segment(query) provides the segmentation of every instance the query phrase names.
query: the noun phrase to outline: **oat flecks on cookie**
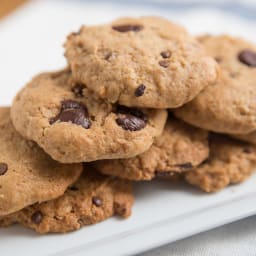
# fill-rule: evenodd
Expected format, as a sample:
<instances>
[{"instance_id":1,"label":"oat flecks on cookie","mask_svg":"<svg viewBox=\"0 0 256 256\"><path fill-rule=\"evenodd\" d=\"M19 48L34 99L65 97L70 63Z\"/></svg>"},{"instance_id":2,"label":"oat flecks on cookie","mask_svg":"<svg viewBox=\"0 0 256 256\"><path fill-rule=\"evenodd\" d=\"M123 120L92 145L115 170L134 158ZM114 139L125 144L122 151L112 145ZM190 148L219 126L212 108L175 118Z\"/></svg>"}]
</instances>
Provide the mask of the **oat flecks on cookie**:
<instances>
[{"instance_id":1,"label":"oat flecks on cookie","mask_svg":"<svg viewBox=\"0 0 256 256\"><path fill-rule=\"evenodd\" d=\"M109 24L97 26L83 26L78 33L72 33L67 39L65 46L66 50L65 54L72 71L74 78L77 82L82 84L100 99L104 99L112 103L118 103L122 105L150 108L176 108L191 100L203 89L214 82L217 76L217 64L212 57L207 56L204 50L198 42L191 36L187 32L184 28L165 19L158 17L143 17L141 18L125 18L117 20Z\"/></svg>"},{"instance_id":2,"label":"oat flecks on cookie","mask_svg":"<svg viewBox=\"0 0 256 256\"><path fill-rule=\"evenodd\" d=\"M155 137L161 134L167 118L167 110L131 108L105 102L101 100L96 100L93 96L83 85L75 83L72 78L71 71L67 69L59 72L48 73L44 73L35 77L28 85L19 92L14 101L11 111L11 115L14 126L23 136L36 142L54 159L63 163L84 162L94 161L100 159L108 159L132 157L145 151L152 145Z\"/></svg>"},{"instance_id":3,"label":"oat flecks on cookie","mask_svg":"<svg viewBox=\"0 0 256 256\"><path fill-rule=\"evenodd\" d=\"M156 177L170 177L177 173L182 173L191 170L197 166L207 158L209 154L208 139L208 132L191 126L183 122L170 117L166 125L162 134L156 138L152 146L144 153L132 158L96 161L93 165L103 173L132 180L150 180Z\"/></svg>"},{"instance_id":4,"label":"oat flecks on cookie","mask_svg":"<svg viewBox=\"0 0 256 256\"><path fill-rule=\"evenodd\" d=\"M67 165L61 164L53 160L37 146L34 142L26 140L16 132L11 122L10 115L10 109L1 107L0 110L0 191L0 216L8 214L19 210L27 206L37 202L41 202L53 199L63 195L68 186L75 182L82 172L82 164L75 164Z\"/></svg>"},{"instance_id":5,"label":"oat flecks on cookie","mask_svg":"<svg viewBox=\"0 0 256 256\"><path fill-rule=\"evenodd\" d=\"M87 167L82 175L76 183L68 188L63 196L53 200L39 204L35 204L15 213L0 219L0 226L8 226L15 223L19 223L25 226L33 229L39 233L63 233L79 229L83 226L98 223L114 215L117 215L123 218L126 218L130 216L134 200L132 190L132 186L131 182L112 177L104 176Z\"/></svg>"}]
</instances>

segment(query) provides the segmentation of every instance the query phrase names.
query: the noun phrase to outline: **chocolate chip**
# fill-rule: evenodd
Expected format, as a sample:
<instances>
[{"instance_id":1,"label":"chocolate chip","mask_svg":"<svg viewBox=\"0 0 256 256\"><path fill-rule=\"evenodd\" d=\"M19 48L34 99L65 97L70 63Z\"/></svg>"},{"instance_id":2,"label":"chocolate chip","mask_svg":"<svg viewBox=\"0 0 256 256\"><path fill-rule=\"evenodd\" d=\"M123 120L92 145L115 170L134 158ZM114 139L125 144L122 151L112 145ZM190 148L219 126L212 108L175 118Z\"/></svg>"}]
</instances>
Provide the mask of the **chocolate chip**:
<instances>
[{"instance_id":1,"label":"chocolate chip","mask_svg":"<svg viewBox=\"0 0 256 256\"><path fill-rule=\"evenodd\" d=\"M252 67L256 67L256 52L255 52L251 50L245 50L241 51L238 55L238 57L239 61L248 66Z\"/></svg>"},{"instance_id":2,"label":"chocolate chip","mask_svg":"<svg viewBox=\"0 0 256 256\"><path fill-rule=\"evenodd\" d=\"M170 58L171 56L171 52L167 50L168 51L163 51L160 53L163 58Z\"/></svg>"},{"instance_id":3,"label":"chocolate chip","mask_svg":"<svg viewBox=\"0 0 256 256\"><path fill-rule=\"evenodd\" d=\"M125 130L133 131L137 131L143 129L145 126L146 125L144 121L141 119L129 114L127 114L123 116L119 116L116 120L117 124L123 128Z\"/></svg>"},{"instance_id":4,"label":"chocolate chip","mask_svg":"<svg viewBox=\"0 0 256 256\"><path fill-rule=\"evenodd\" d=\"M120 25L112 26L112 29L122 33L125 32L133 31L134 32L138 32L142 30L143 28L143 26L139 25L134 25L129 24L125 25Z\"/></svg>"},{"instance_id":5,"label":"chocolate chip","mask_svg":"<svg viewBox=\"0 0 256 256\"><path fill-rule=\"evenodd\" d=\"M76 95L75 96L79 97L83 97L83 90L85 87L81 84L77 84L72 88L72 92Z\"/></svg>"},{"instance_id":6,"label":"chocolate chip","mask_svg":"<svg viewBox=\"0 0 256 256\"><path fill-rule=\"evenodd\" d=\"M159 65L165 68L167 68L169 66L169 62L165 60L161 60L163 61L159 61Z\"/></svg>"},{"instance_id":7,"label":"chocolate chip","mask_svg":"<svg viewBox=\"0 0 256 256\"><path fill-rule=\"evenodd\" d=\"M133 131L137 131L142 129L145 127L148 120L147 116L141 111L135 108L128 108L123 106L119 106L117 110L117 113L118 117L116 120L117 124L123 128L125 130Z\"/></svg>"},{"instance_id":8,"label":"chocolate chip","mask_svg":"<svg viewBox=\"0 0 256 256\"><path fill-rule=\"evenodd\" d=\"M0 163L0 176L5 174L6 173L8 169L8 165L5 163Z\"/></svg>"},{"instance_id":9,"label":"chocolate chip","mask_svg":"<svg viewBox=\"0 0 256 256\"><path fill-rule=\"evenodd\" d=\"M102 205L102 201L101 198L97 197L93 197L92 200L93 204L98 207L100 207Z\"/></svg>"},{"instance_id":10,"label":"chocolate chip","mask_svg":"<svg viewBox=\"0 0 256 256\"><path fill-rule=\"evenodd\" d=\"M146 122L148 121L148 119L146 115L140 110L136 108L130 108L123 106L119 105L116 110L116 113L123 114L130 114L142 119Z\"/></svg>"},{"instance_id":11,"label":"chocolate chip","mask_svg":"<svg viewBox=\"0 0 256 256\"><path fill-rule=\"evenodd\" d=\"M36 211L31 217L32 222L35 224L40 224L43 218L43 214L39 211Z\"/></svg>"},{"instance_id":12,"label":"chocolate chip","mask_svg":"<svg viewBox=\"0 0 256 256\"><path fill-rule=\"evenodd\" d=\"M143 95L146 88L146 86L144 84L140 84L142 85L139 85L135 91L135 96L138 97L142 96Z\"/></svg>"},{"instance_id":13,"label":"chocolate chip","mask_svg":"<svg viewBox=\"0 0 256 256\"><path fill-rule=\"evenodd\" d=\"M189 169L193 168L193 165L189 162L181 164L174 165L178 167L179 167L183 169Z\"/></svg>"},{"instance_id":14,"label":"chocolate chip","mask_svg":"<svg viewBox=\"0 0 256 256\"><path fill-rule=\"evenodd\" d=\"M61 103L61 110L59 114L55 117L50 119L50 124L53 124L57 122L57 121L62 122L70 122L74 124L79 125L86 129L90 128L91 124L90 119L89 121L89 116L87 108L81 103L74 101L70 100L66 100Z\"/></svg>"},{"instance_id":15,"label":"chocolate chip","mask_svg":"<svg viewBox=\"0 0 256 256\"><path fill-rule=\"evenodd\" d=\"M170 177L174 175L174 172L172 171L155 171L155 176L158 177L164 177L162 178L166 177Z\"/></svg>"}]
</instances>

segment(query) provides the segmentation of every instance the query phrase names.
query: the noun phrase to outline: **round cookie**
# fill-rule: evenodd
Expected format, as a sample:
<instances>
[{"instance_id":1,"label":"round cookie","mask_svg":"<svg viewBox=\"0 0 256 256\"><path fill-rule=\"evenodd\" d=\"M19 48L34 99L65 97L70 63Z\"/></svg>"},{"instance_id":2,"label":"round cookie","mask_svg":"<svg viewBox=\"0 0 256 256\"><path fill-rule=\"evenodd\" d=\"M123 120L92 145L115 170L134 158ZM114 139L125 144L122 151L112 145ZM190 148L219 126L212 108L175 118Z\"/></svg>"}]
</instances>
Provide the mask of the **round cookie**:
<instances>
[{"instance_id":1,"label":"round cookie","mask_svg":"<svg viewBox=\"0 0 256 256\"><path fill-rule=\"evenodd\" d=\"M202 164L197 168L191 172L185 173L185 178L187 182L193 185L198 187L202 190L206 192L215 192L224 188L230 184L234 184L239 183L243 181L249 177L252 173L256 166L256 147L250 144L219 135L213 135L210 141L210 154L209 159Z\"/></svg>"},{"instance_id":2,"label":"round cookie","mask_svg":"<svg viewBox=\"0 0 256 256\"><path fill-rule=\"evenodd\" d=\"M0 226L8 226L15 223L19 223L25 226L33 229L39 233L63 233L79 229L83 226L100 222L116 214L126 219L131 214L131 210L134 200L131 182L98 174L94 171L88 170L90 171L85 171L78 181L66 191L64 195L56 199L39 204L32 205L20 211L0 219Z\"/></svg>"},{"instance_id":3,"label":"round cookie","mask_svg":"<svg viewBox=\"0 0 256 256\"><path fill-rule=\"evenodd\" d=\"M102 173L132 180L150 180L156 177L171 177L176 173L181 173L192 169L197 166L208 157L209 152L208 141L208 132L191 126L173 118L169 118L169 119L162 134L156 139L150 149L142 154L135 157L126 159L104 160L95 162L94 165Z\"/></svg>"},{"instance_id":4,"label":"round cookie","mask_svg":"<svg viewBox=\"0 0 256 256\"><path fill-rule=\"evenodd\" d=\"M79 84L73 84L69 69L54 73L45 73L37 76L15 97L11 111L12 120L16 128L21 134L27 138L35 141L54 159L64 163L85 162L101 159L124 158L134 156L147 150L152 144L155 137L161 134L167 117L167 110L139 109L129 108L122 106L109 104L102 101L96 101L89 95L87 90Z\"/></svg>"},{"instance_id":5,"label":"round cookie","mask_svg":"<svg viewBox=\"0 0 256 256\"><path fill-rule=\"evenodd\" d=\"M223 35L221 36L203 36L198 39L205 47L208 53L218 61L221 69L219 78L215 84L206 88L193 100L175 111L176 116L191 124L207 130L230 134L240 134L249 133L256 130L256 100L255 102L256 94L255 86L256 82L256 46L241 39Z\"/></svg>"},{"instance_id":6,"label":"round cookie","mask_svg":"<svg viewBox=\"0 0 256 256\"><path fill-rule=\"evenodd\" d=\"M39 202L50 200L61 196L69 185L73 184L78 178L82 171L82 164L65 165L54 161L47 155L33 142L27 141L23 138L15 131L10 118L10 109L1 107L0 110L0 172L0 216L6 215L19 210L29 205Z\"/></svg>"},{"instance_id":7,"label":"round cookie","mask_svg":"<svg viewBox=\"0 0 256 256\"><path fill-rule=\"evenodd\" d=\"M176 108L193 99L202 89L216 80L217 72L217 64L211 57L207 56L204 50L198 42L191 36L187 32L184 28L159 17L144 17L140 18L125 18L117 20L110 24L95 26L82 26L79 32L71 34L68 38L65 45L66 50L65 55L71 68L74 77L76 81L83 84L99 98L106 99L112 103L117 102L122 105L150 108Z\"/></svg>"}]
</instances>

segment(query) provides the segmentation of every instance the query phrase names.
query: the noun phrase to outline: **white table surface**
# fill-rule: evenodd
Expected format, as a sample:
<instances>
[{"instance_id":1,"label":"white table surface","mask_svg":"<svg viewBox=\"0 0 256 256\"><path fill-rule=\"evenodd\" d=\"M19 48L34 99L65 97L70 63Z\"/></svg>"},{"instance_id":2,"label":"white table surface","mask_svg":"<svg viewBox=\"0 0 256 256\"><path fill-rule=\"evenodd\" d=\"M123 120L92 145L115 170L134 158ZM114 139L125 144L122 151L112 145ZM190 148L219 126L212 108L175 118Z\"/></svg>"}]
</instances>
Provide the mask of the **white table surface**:
<instances>
[{"instance_id":1,"label":"white table surface","mask_svg":"<svg viewBox=\"0 0 256 256\"><path fill-rule=\"evenodd\" d=\"M246 16L247 7L242 9L242 18L229 12L226 14L222 11L201 7L191 10L183 10L179 8L177 12L173 13L166 10L156 8L156 5L147 5L145 2L137 8L130 6L124 8L121 4L116 4L105 1L103 9L102 6L102 1L93 3L89 2L81 4L77 1L70 2L64 1L63 6L60 1L54 1L44 0L43 3L35 2L20 10L3 20L0 24L0 35L5 35L5 38L12 38L15 40L2 41L0 51L1 58L5 58L5 70L15 70L16 74L12 76L5 74L1 74L0 79L0 87L10 84L23 84L29 80L34 74L43 70L47 70L56 69L65 65L65 60L62 56L63 50L60 46L64 39L64 35L77 28L83 22L94 23L110 20L117 16L128 15L155 14L160 14L183 23L193 33L202 33L211 30L212 33L225 32L250 38L256 42L255 21L251 15ZM179 256L223 256L252 256L256 255L256 217L252 217L247 219L212 230L153 250L142 254L144 256L166 255ZM49 34L49 37L45 39L44 59L37 59L37 53L36 40L42 40L40 33L45 31L50 26L55 26L57 29L54 35ZM14 26L17 22L25 28L17 35L11 35L9 28ZM22 48L25 44L29 44L29 36L34 38L30 53L22 52ZM17 55L17 61L14 63L8 61L8 55ZM30 62L29 69L24 68L20 68L25 59ZM11 104L11 98L2 96L4 99L4 104ZM36 5L40 5L40 11L35 13L33 11ZM176 13L181 11L186 12L186 16ZM83 8L86 8L86 17L83 17ZM230 24L222 22L223 19L228 19ZM250 5L254 6L255 1L249 0ZM254 7L251 7L251 14ZM10 86L9 90L13 90Z\"/></svg>"},{"instance_id":2,"label":"white table surface","mask_svg":"<svg viewBox=\"0 0 256 256\"><path fill-rule=\"evenodd\" d=\"M172 243L141 254L141 256L255 256L256 254L256 217L252 217L231 224L220 227L210 231L206 232Z\"/></svg>"}]
</instances>

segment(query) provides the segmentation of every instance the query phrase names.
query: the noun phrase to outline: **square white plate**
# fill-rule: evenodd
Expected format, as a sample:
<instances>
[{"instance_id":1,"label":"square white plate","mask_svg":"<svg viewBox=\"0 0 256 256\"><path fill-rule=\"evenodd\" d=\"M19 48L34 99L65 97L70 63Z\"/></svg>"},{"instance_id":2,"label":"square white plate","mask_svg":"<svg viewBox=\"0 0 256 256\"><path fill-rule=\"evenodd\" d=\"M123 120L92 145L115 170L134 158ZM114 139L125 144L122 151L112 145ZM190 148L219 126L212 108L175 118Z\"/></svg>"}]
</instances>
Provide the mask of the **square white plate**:
<instances>
[{"instance_id":1,"label":"square white plate","mask_svg":"<svg viewBox=\"0 0 256 256\"><path fill-rule=\"evenodd\" d=\"M138 253L227 223L252 215L256 213L256 175L241 185L230 187L219 193L210 196L190 187L176 184L172 185L166 181L147 182L136 184L135 192L136 200L132 217L125 221L113 218L96 225L84 228L77 232L63 235L54 235L40 236L29 230L16 226L0 230L0 245L1 255L11 256L16 255L36 256L47 255L63 256L70 255L125 255ZM141 4L136 6L123 3L117 4L102 2L95 3L70 1L35 1L24 7L14 14L3 20L0 24L0 67L1 71L0 80L0 105L9 105L16 92L37 72L61 68L65 65L62 46L65 37L70 31L78 29L81 24L86 23L90 24L107 21L119 16L152 14L161 15L184 24L193 33L227 33L243 36L256 42L255 21L246 18L240 19L234 15L215 9L196 8L192 10L172 8L167 4Z\"/></svg>"}]
</instances>

